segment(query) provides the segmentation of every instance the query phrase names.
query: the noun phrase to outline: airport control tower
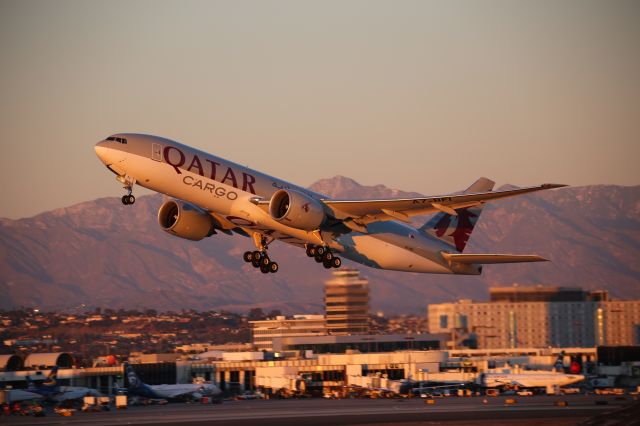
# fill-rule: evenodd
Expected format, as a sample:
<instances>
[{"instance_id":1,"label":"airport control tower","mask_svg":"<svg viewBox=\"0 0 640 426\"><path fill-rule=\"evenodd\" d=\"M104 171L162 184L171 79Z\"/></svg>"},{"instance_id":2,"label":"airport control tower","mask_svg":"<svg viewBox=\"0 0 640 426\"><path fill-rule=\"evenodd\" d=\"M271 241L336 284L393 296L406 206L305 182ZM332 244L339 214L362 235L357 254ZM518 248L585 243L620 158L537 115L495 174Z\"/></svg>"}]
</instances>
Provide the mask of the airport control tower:
<instances>
[{"instance_id":1,"label":"airport control tower","mask_svg":"<svg viewBox=\"0 0 640 426\"><path fill-rule=\"evenodd\" d=\"M329 334L336 335L365 334L369 333L369 293L368 280L360 276L358 270L352 269L344 269L333 272L333 279L325 282L324 297L327 330Z\"/></svg>"}]
</instances>

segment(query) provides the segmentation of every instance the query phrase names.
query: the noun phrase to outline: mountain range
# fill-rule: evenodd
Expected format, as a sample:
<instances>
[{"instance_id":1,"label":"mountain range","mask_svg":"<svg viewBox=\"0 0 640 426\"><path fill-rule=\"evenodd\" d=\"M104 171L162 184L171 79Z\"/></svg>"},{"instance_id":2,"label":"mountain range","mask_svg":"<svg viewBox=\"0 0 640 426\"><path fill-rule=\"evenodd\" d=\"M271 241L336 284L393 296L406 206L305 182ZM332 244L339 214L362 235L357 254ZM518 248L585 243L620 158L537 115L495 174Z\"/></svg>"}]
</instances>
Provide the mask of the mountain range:
<instances>
[{"instance_id":1,"label":"mountain range","mask_svg":"<svg viewBox=\"0 0 640 426\"><path fill-rule=\"evenodd\" d=\"M139 196L134 206L123 206L118 198L101 198L18 220L0 219L0 310L29 305L48 310L61 310L87 306L165 309L222 309L243 313L254 307L281 310L286 313L323 313L323 282L331 278L331 272L307 257L303 250L280 243L272 244L269 255L281 265L279 273L264 275L241 259L242 252L253 249L252 240L237 235L232 237L220 233L199 242L188 241L166 234L158 227L156 214L165 197L159 195ZM500 285L556 285L608 290L613 298L627 299L640 297L640 186L597 185L556 189L488 204L465 251L471 253L536 253L553 260L545 263L485 266L481 277L435 275L375 270L345 260L343 267L357 267L369 281L372 312L381 310L387 313L424 313L427 305L461 299L488 300L488 287ZM382 185L364 186L349 178L338 176L316 182L309 188L335 198L379 198L419 196L419 194L391 189ZM420 225L427 218L419 218L415 225Z\"/></svg>"}]
</instances>

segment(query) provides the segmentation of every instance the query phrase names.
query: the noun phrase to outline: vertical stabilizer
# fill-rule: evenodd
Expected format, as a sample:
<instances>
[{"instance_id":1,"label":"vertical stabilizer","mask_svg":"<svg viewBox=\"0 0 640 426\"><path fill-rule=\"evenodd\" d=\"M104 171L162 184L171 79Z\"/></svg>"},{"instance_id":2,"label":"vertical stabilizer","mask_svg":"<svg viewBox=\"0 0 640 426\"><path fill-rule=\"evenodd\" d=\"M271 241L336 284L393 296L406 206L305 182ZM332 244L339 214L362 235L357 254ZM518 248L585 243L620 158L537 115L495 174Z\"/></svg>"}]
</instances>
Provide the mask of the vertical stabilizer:
<instances>
[{"instance_id":1,"label":"vertical stabilizer","mask_svg":"<svg viewBox=\"0 0 640 426\"><path fill-rule=\"evenodd\" d=\"M142 381L135 372L133 368L129 363L125 362L123 365L125 370L125 374L127 378L127 388L130 390L135 391L142 387L143 387L144 383Z\"/></svg>"},{"instance_id":2,"label":"vertical stabilizer","mask_svg":"<svg viewBox=\"0 0 640 426\"><path fill-rule=\"evenodd\" d=\"M42 384L44 386L53 387L57 385L57 375L59 367L58 366L54 366L50 371L46 379Z\"/></svg>"},{"instance_id":3,"label":"vertical stabilizer","mask_svg":"<svg viewBox=\"0 0 640 426\"><path fill-rule=\"evenodd\" d=\"M445 242L449 245L453 247L459 252L463 251L480 216L483 207L483 203L477 206L455 209L456 215L442 212L435 215L420 228L421 232L435 237ZM490 191L493 189L495 182L485 178L480 178L462 193L466 194Z\"/></svg>"},{"instance_id":4,"label":"vertical stabilizer","mask_svg":"<svg viewBox=\"0 0 640 426\"><path fill-rule=\"evenodd\" d=\"M564 371L564 359L565 353L566 352L562 351L561 352L558 356L554 364L554 370L557 372L563 373Z\"/></svg>"}]
</instances>

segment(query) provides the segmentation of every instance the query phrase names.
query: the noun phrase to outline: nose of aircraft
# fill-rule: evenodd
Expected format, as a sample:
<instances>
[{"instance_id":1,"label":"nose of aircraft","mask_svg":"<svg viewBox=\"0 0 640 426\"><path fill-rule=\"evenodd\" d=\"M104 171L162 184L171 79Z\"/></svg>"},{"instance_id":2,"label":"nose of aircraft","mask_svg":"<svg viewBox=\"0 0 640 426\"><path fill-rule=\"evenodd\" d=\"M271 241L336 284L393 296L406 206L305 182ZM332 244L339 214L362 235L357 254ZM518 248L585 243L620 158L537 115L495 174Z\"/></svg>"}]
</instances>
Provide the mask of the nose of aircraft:
<instances>
[{"instance_id":1,"label":"nose of aircraft","mask_svg":"<svg viewBox=\"0 0 640 426\"><path fill-rule=\"evenodd\" d=\"M107 142L106 140L102 140L96 144L94 148L97 156L102 161L106 164L106 158L108 149L106 146Z\"/></svg>"}]
</instances>

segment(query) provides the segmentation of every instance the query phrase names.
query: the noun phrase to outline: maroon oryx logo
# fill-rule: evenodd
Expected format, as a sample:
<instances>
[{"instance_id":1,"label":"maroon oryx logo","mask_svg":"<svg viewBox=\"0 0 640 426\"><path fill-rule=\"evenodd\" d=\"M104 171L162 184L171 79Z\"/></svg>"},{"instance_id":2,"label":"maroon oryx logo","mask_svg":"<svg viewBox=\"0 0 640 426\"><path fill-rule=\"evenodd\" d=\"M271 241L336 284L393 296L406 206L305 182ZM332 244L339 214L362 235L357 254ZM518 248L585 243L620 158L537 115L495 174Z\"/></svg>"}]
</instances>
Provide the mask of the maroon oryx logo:
<instances>
[{"instance_id":1,"label":"maroon oryx logo","mask_svg":"<svg viewBox=\"0 0 640 426\"><path fill-rule=\"evenodd\" d=\"M307 213L308 213L310 208L309 206L310 204L309 202L304 204L300 207Z\"/></svg>"}]
</instances>

